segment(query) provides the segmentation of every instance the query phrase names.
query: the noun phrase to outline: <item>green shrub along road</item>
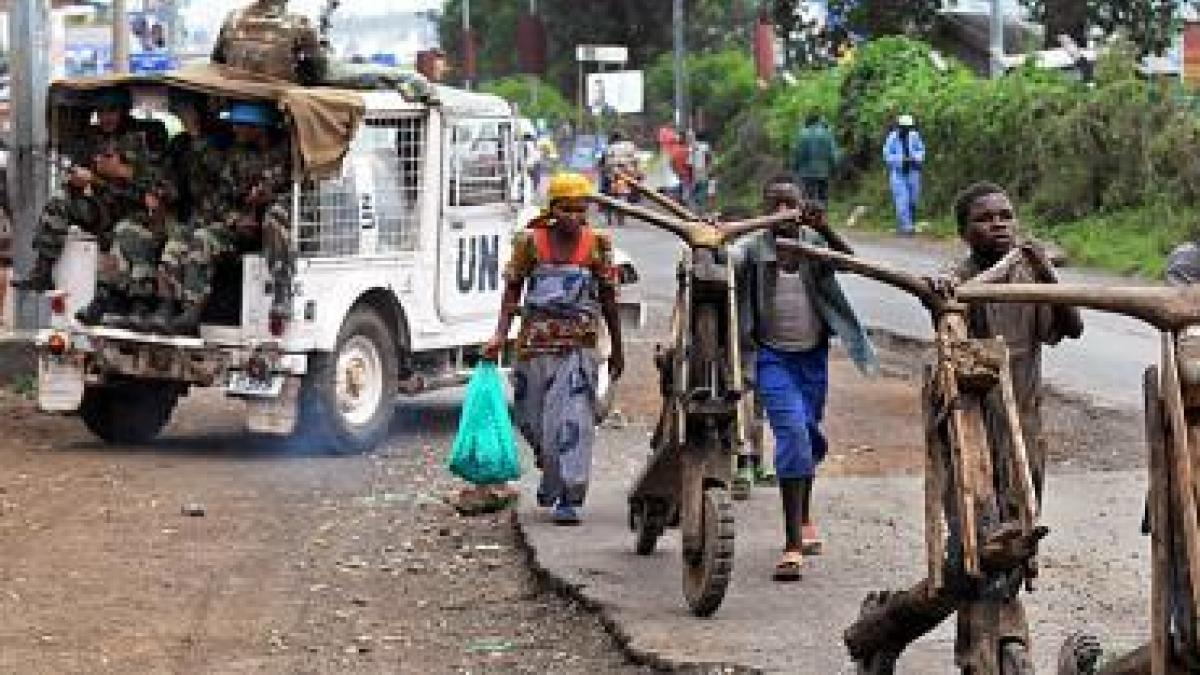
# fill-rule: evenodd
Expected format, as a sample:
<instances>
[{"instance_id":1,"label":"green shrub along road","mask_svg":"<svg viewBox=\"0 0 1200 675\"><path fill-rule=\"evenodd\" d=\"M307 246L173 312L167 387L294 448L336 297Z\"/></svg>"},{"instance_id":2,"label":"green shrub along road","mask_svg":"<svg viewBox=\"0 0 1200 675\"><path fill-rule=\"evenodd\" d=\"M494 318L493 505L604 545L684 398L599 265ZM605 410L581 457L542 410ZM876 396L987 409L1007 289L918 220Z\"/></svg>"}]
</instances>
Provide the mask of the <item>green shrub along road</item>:
<instances>
[{"instance_id":1,"label":"green shrub along road","mask_svg":"<svg viewBox=\"0 0 1200 675\"><path fill-rule=\"evenodd\" d=\"M1200 213L1194 205L1200 189L1200 118L1168 88L1136 78L1133 49L1114 48L1098 65L1095 86L1086 86L1058 73L1025 68L997 80L982 79L955 62L944 73L933 66L927 44L903 38L885 38L862 45L852 62L832 69L797 73L794 83L779 82L764 90L756 89L748 56L726 53L694 57L689 65L692 101L707 113L713 129L721 133L721 176L725 203L748 207L755 203L758 184L785 167L800 123L809 112L819 112L832 123L845 154L841 178L834 187L835 214L856 203L870 206L868 226L891 227L891 209L881 157L883 139L891 122L900 111L915 114L928 148L922 216L933 231L952 235L951 207L955 193L971 181L986 179L1005 185L1016 198L1024 224L1065 246L1073 262L1160 277L1164 253L1187 236ZM696 74L727 72L725 84L714 87L715 78ZM651 75L648 97L653 100L656 82Z\"/></svg>"}]
</instances>

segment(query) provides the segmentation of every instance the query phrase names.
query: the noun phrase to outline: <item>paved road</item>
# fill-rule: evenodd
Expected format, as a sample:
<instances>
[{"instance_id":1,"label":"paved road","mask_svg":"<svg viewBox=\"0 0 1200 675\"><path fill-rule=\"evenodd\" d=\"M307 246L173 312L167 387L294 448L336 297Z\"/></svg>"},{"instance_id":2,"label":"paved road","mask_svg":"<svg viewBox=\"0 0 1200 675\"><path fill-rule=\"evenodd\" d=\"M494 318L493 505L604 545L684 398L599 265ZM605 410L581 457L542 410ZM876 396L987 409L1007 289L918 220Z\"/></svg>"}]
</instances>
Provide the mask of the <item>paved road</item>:
<instances>
[{"instance_id":1,"label":"paved road","mask_svg":"<svg viewBox=\"0 0 1200 675\"><path fill-rule=\"evenodd\" d=\"M854 672L840 639L868 589L900 587L918 580L924 571L921 481L913 477L829 479L823 482L818 498L828 544L824 556L810 559L803 582L782 587L767 576L778 554L778 499L773 490L757 490L751 501L736 506L737 534L734 576L726 601L711 620L691 618L682 599L677 532L668 532L654 556L638 557L632 551L633 538L626 525L624 469L606 454L599 469L606 478L591 491L587 522L579 529L556 528L531 506L520 514L523 531L539 566L602 609L617 626L631 649L668 663L737 665L769 672L829 675ZM1149 542L1138 534L1141 500L1127 498L1145 490L1141 471L1051 476L1045 520L1054 533L1094 534L1090 536L1051 536L1044 545L1038 591L1026 597L1039 672L1051 672L1057 648L1067 631L1088 627L1113 644L1131 647L1147 634ZM904 654L897 672L925 675L953 672L953 623L949 621Z\"/></svg>"},{"instance_id":2,"label":"paved road","mask_svg":"<svg viewBox=\"0 0 1200 675\"><path fill-rule=\"evenodd\" d=\"M1138 321L1088 310L1085 314L1086 330L1084 341L1071 341L1048 351L1045 366L1047 379L1063 391L1093 397L1098 403L1129 408L1141 408L1141 375L1146 365L1157 361L1159 345L1156 331ZM853 275L844 275L844 285L865 322L870 326L913 337L930 338L931 333L928 315L915 299L900 291ZM677 245L671 236L639 224L618 230L617 243L635 257L643 276L642 288L647 300L669 302L674 288L673 262L677 257ZM892 237L857 232L852 239L861 257L892 263L914 271L933 272L944 267L960 253L959 247L920 240L898 240ZM1116 276L1066 269L1062 275L1065 281L1129 285L1138 282Z\"/></svg>"}]
</instances>

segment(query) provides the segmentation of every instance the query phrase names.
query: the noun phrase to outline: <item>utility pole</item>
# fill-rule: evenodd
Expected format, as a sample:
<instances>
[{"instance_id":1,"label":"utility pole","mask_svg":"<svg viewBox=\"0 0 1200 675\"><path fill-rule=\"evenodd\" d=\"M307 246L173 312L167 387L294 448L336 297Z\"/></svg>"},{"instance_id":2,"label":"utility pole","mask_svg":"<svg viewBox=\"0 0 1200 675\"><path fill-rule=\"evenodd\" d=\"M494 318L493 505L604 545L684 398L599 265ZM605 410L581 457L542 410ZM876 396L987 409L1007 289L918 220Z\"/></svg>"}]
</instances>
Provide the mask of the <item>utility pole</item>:
<instances>
[{"instance_id":1,"label":"utility pole","mask_svg":"<svg viewBox=\"0 0 1200 675\"><path fill-rule=\"evenodd\" d=\"M685 82L686 74L684 64L685 47L684 42L684 0L673 0L673 31L674 53L674 90L675 124L681 136L688 125L688 118L686 110Z\"/></svg>"},{"instance_id":2,"label":"utility pole","mask_svg":"<svg viewBox=\"0 0 1200 675\"><path fill-rule=\"evenodd\" d=\"M469 91L472 87L472 78L474 77L475 59L473 35L471 34L470 21L470 0L462 0L462 29L464 49L464 88Z\"/></svg>"},{"instance_id":3,"label":"utility pole","mask_svg":"<svg viewBox=\"0 0 1200 675\"><path fill-rule=\"evenodd\" d=\"M128 17L127 10L127 0L112 0L112 50L113 72L119 74L129 72L130 52Z\"/></svg>"},{"instance_id":4,"label":"utility pole","mask_svg":"<svg viewBox=\"0 0 1200 675\"><path fill-rule=\"evenodd\" d=\"M179 59L181 50L180 45L180 39L182 31L181 18L179 10L179 4L180 0L168 0L167 7L167 28L166 32L167 40L167 50L172 59Z\"/></svg>"},{"instance_id":5,"label":"utility pole","mask_svg":"<svg viewBox=\"0 0 1200 675\"><path fill-rule=\"evenodd\" d=\"M46 147L47 136L45 108L49 77L48 53L49 49L49 13L47 0L12 0L10 4L9 37L11 65L10 149L7 170L8 192L12 226L11 248L14 260L14 270L19 278L26 278L33 265L33 240L38 217L47 197L49 179L45 165L34 153ZM16 327L23 330L36 329L39 325L40 294L20 291L15 297L14 318Z\"/></svg>"},{"instance_id":6,"label":"utility pole","mask_svg":"<svg viewBox=\"0 0 1200 675\"><path fill-rule=\"evenodd\" d=\"M538 82L539 74L531 74L531 103L535 110L538 103ZM537 18L537 0L529 0L529 11L530 17Z\"/></svg>"},{"instance_id":7,"label":"utility pole","mask_svg":"<svg viewBox=\"0 0 1200 675\"><path fill-rule=\"evenodd\" d=\"M991 0L991 10L989 32L990 73L992 78L997 78L1004 74L1003 58L1005 53L1004 42L1004 18L1002 0Z\"/></svg>"}]
</instances>

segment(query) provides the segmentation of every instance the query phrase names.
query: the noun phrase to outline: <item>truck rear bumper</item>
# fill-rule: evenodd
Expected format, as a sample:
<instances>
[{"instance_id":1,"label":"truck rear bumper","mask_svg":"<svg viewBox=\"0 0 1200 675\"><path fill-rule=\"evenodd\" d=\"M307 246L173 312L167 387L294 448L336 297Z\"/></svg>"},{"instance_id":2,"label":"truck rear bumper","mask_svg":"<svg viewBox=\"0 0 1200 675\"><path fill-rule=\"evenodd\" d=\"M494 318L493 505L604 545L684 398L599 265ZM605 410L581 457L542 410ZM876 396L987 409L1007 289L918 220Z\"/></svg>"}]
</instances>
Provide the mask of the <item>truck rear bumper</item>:
<instances>
[{"instance_id":1,"label":"truck rear bumper","mask_svg":"<svg viewBox=\"0 0 1200 675\"><path fill-rule=\"evenodd\" d=\"M113 379L163 380L186 386L222 386L230 396L260 399L277 398L283 394L287 380L298 379L307 372L308 358L306 354L286 354L275 344L221 345L198 338L150 335L111 328L42 330L34 340L38 356L39 406L46 411L69 412L78 408L85 387L100 386Z\"/></svg>"}]
</instances>

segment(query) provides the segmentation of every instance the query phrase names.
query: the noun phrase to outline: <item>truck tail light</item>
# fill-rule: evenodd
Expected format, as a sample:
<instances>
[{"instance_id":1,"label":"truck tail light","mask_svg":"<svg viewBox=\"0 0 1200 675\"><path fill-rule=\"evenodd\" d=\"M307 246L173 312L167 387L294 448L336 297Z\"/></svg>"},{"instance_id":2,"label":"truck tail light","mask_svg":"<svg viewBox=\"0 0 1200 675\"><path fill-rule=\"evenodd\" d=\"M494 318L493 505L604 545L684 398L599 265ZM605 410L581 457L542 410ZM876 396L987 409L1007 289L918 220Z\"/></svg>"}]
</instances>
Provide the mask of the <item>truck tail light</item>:
<instances>
[{"instance_id":1,"label":"truck tail light","mask_svg":"<svg viewBox=\"0 0 1200 675\"><path fill-rule=\"evenodd\" d=\"M51 295L49 301L51 312L56 315L65 315L67 310L66 293L64 292L58 292Z\"/></svg>"},{"instance_id":2,"label":"truck tail light","mask_svg":"<svg viewBox=\"0 0 1200 675\"><path fill-rule=\"evenodd\" d=\"M270 313L268 321L268 326L270 334L275 337L281 337L286 331L288 321L286 317L282 315L274 313Z\"/></svg>"},{"instance_id":3,"label":"truck tail light","mask_svg":"<svg viewBox=\"0 0 1200 675\"><path fill-rule=\"evenodd\" d=\"M66 337L60 333L54 333L47 339L47 349L52 355L61 356L66 353L68 345Z\"/></svg>"}]
</instances>

